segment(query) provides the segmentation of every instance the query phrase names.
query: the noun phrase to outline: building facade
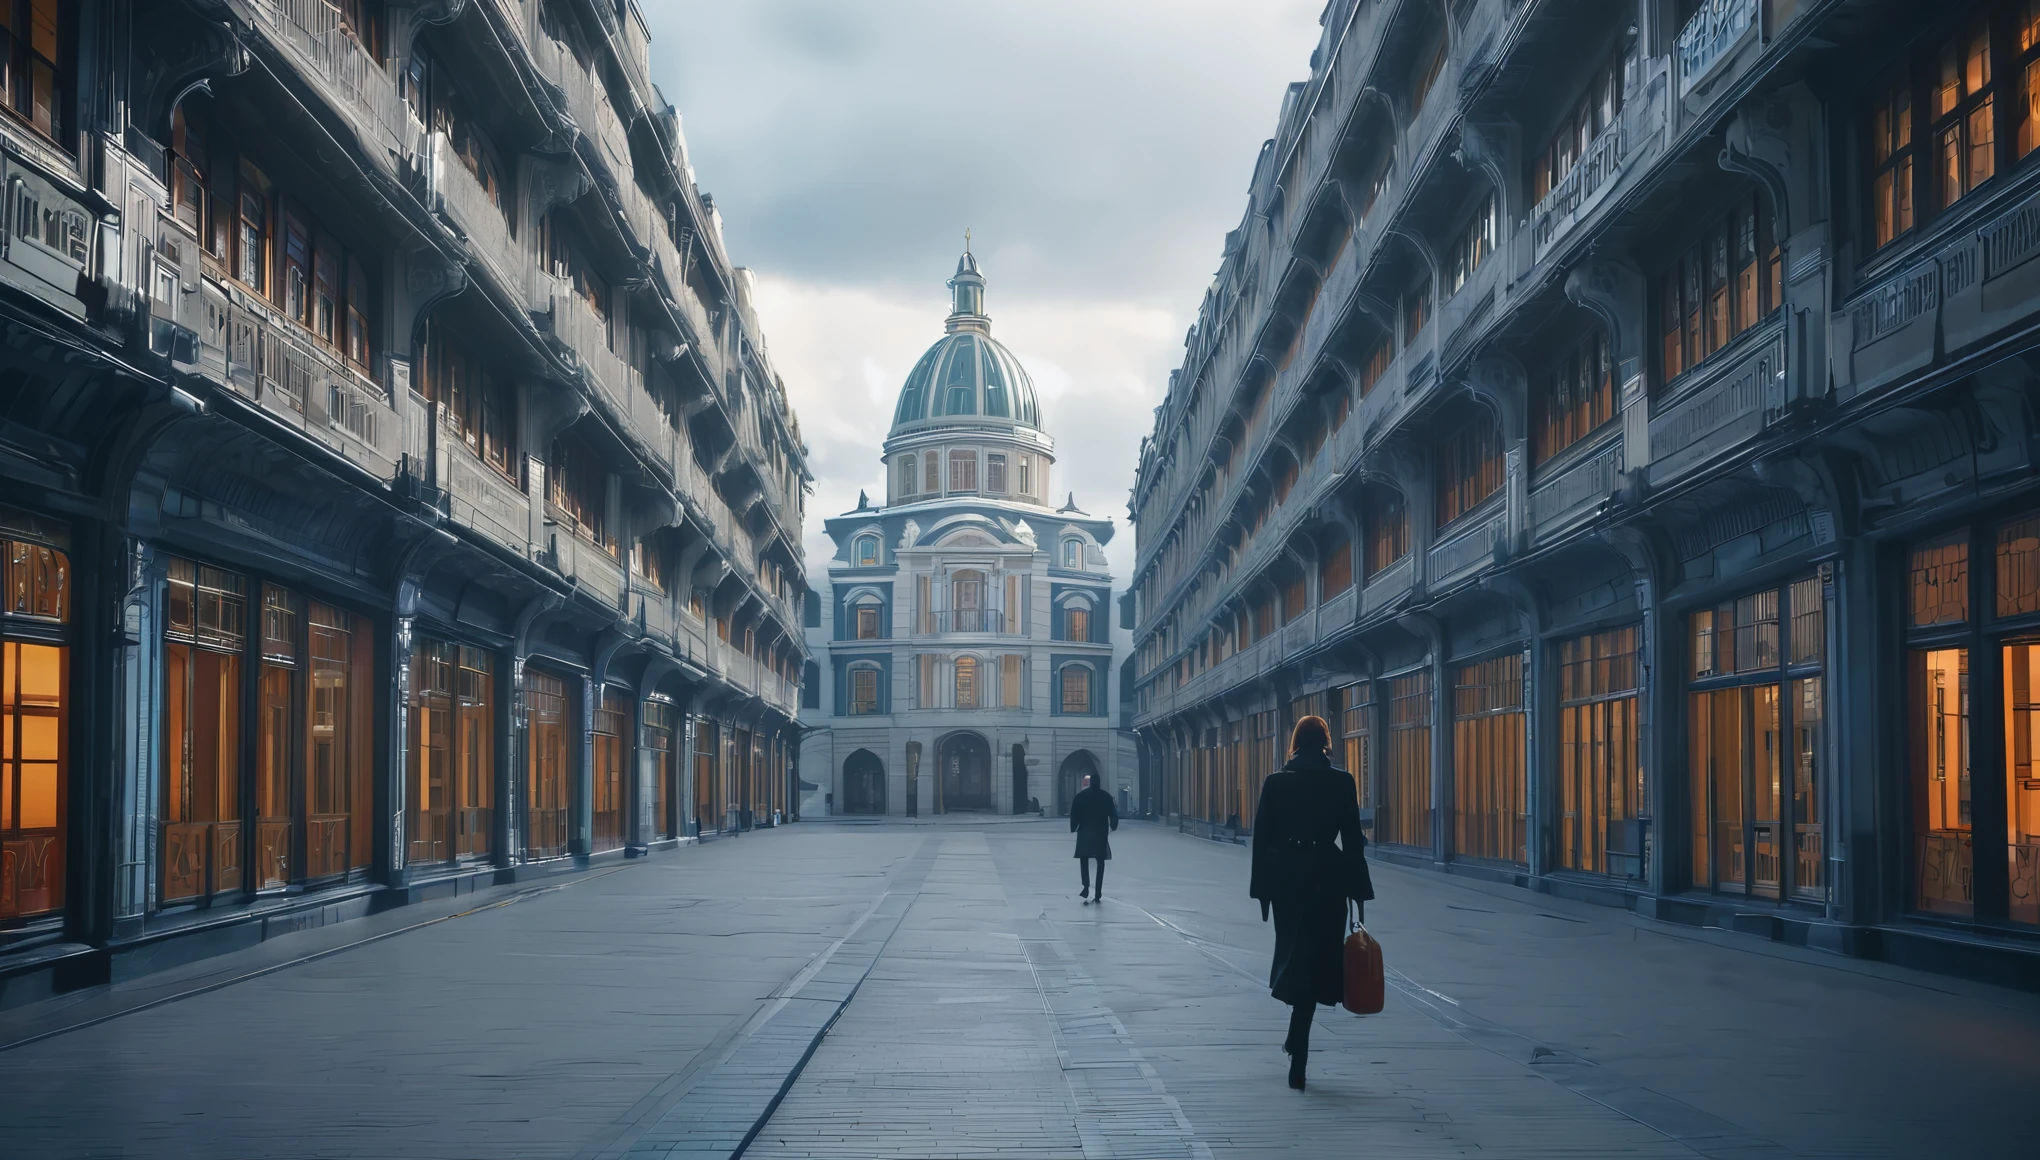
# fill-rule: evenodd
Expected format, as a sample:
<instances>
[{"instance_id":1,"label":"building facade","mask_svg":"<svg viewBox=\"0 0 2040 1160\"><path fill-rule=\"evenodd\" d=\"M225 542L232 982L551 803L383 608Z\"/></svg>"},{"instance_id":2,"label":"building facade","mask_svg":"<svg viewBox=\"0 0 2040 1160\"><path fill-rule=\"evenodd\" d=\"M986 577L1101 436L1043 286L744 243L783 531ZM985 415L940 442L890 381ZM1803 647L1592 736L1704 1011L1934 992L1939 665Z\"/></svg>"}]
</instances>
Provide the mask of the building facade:
<instances>
[{"instance_id":1,"label":"building facade","mask_svg":"<svg viewBox=\"0 0 2040 1160\"><path fill-rule=\"evenodd\" d=\"M1135 493L1136 719L1161 776L1162 807L1191 829L1251 818L1256 792L1296 715L1326 714L1358 779L1382 856L1839 950L2030 982L2040 944L2040 778L2032 757L2040 635L2040 468L2034 435L2040 284L2040 6L2000 1L1933 5L1776 0L1647 0L1609 5L1333 0L1308 81L1293 86L1145 447Z\"/></svg>"},{"instance_id":2,"label":"building facade","mask_svg":"<svg viewBox=\"0 0 2040 1160\"><path fill-rule=\"evenodd\" d=\"M729 265L713 203L696 188L675 113L649 84L646 25L630 0L161 0L11 0L0 148L7 184L0 266L0 565L0 1002L11 1003L304 926L793 814L805 449L750 308L748 272Z\"/></svg>"},{"instance_id":3,"label":"building facade","mask_svg":"<svg viewBox=\"0 0 2040 1160\"><path fill-rule=\"evenodd\" d=\"M954 302L944 335L915 365L901 391L882 453L889 491L880 507L868 504L824 522L834 547L825 595L807 605L807 633L814 662L804 682L802 764L815 804L835 814L918 815L958 811L1063 813L1086 774L1130 798L1135 766L1131 736L1115 725L1114 663L1110 631L1111 581L1103 552L1113 523L1078 511L1073 497L1052 508L1054 450L1031 379L1015 357L991 336L981 271L967 251L949 284Z\"/></svg>"}]
</instances>

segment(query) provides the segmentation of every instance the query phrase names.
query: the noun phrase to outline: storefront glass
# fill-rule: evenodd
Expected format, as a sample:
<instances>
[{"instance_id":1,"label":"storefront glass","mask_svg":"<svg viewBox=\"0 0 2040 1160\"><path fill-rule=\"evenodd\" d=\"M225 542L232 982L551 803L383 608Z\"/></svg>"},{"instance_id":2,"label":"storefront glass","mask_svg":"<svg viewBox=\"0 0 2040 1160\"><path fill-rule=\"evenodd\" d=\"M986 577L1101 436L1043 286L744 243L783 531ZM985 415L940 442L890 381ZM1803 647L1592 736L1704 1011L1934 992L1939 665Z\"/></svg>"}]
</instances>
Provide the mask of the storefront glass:
<instances>
[{"instance_id":1,"label":"storefront glass","mask_svg":"<svg viewBox=\"0 0 2040 1160\"><path fill-rule=\"evenodd\" d=\"M61 911L65 902L65 833L68 799L68 730L70 563L63 551L22 541L0 539L0 678L0 924Z\"/></svg>"},{"instance_id":2,"label":"storefront glass","mask_svg":"<svg viewBox=\"0 0 2040 1160\"><path fill-rule=\"evenodd\" d=\"M406 771L408 863L432 863L487 856L492 849L494 769L493 658L486 651L452 643L426 640L414 650L411 703L411 734Z\"/></svg>"},{"instance_id":3,"label":"storefront glass","mask_svg":"<svg viewBox=\"0 0 2040 1160\"><path fill-rule=\"evenodd\" d=\"M1637 876L1641 871L1642 848L1639 819L1644 816L1645 788L1639 753L1638 628L1629 626L1559 642L1560 766L1559 866L1569 870Z\"/></svg>"},{"instance_id":4,"label":"storefront glass","mask_svg":"<svg viewBox=\"0 0 2040 1160\"><path fill-rule=\"evenodd\" d=\"M165 904L193 900L243 887L240 826L241 665L246 633L245 579L237 574L176 558L169 567L165 640L163 738L164 792L161 820L161 899Z\"/></svg>"},{"instance_id":5,"label":"storefront glass","mask_svg":"<svg viewBox=\"0 0 2040 1160\"><path fill-rule=\"evenodd\" d=\"M567 729L568 707L565 681L534 669L525 670L525 699L527 714L528 818L527 857L540 859L564 856L568 848L569 821Z\"/></svg>"},{"instance_id":6,"label":"storefront glass","mask_svg":"<svg viewBox=\"0 0 2040 1160\"><path fill-rule=\"evenodd\" d=\"M1376 837L1382 842L1421 848L1431 847L1431 677L1426 669L1392 680L1389 707L1388 760L1383 788L1383 803L1377 814Z\"/></svg>"},{"instance_id":7,"label":"storefront glass","mask_svg":"<svg viewBox=\"0 0 2040 1160\"><path fill-rule=\"evenodd\" d=\"M1460 856L1518 863L1525 863L1527 810L1525 753L1527 737L1522 656L1516 652L1457 668L1453 693L1454 741L1453 853Z\"/></svg>"},{"instance_id":8,"label":"storefront glass","mask_svg":"<svg viewBox=\"0 0 2040 1160\"><path fill-rule=\"evenodd\" d=\"M618 688L603 687L600 701L593 715L592 751L592 850L601 851L622 848L626 840L625 815L628 798L626 768L630 753L630 694Z\"/></svg>"},{"instance_id":9,"label":"storefront glass","mask_svg":"<svg viewBox=\"0 0 2040 1160\"><path fill-rule=\"evenodd\" d=\"M654 698L644 704L643 740L652 761L653 783L652 821L654 837L664 839L675 837L679 832L679 811L682 795L678 778L681 765L674 752L674 708L670 701Z\"/></svg>"}]
</instances>

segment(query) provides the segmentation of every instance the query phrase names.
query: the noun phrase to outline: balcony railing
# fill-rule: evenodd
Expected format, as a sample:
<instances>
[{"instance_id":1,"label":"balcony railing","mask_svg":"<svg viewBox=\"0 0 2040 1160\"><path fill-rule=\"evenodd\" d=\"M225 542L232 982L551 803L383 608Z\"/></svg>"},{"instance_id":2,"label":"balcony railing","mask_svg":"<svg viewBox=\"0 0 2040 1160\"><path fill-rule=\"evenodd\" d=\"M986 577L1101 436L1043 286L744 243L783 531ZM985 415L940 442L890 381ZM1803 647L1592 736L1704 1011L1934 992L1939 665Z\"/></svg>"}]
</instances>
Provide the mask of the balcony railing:
<instances>
[{"instance_id":1,"label":"balcony railing","mask_svg":"<svg viewBox=\"0 0 2040 1160\"><path fill-rule=\"evenodd\" d=\"M339 9L324 0L254 0L253 7L275 41L305 65L364 139L392 168L419 143L406 132L409 118L392 77L341 24Z\"/></svg>"},{"instance_id":2,"label":"balcony railing","mask_svg":"<svg viewBox=\"0 0 2040 1160\"><path fill-rule=\"evenodd\" d=\"M1614 185L1629 156L1629 136L1624 117L1618 116L1593 140L1573 167L1535 207L1531 214L1532 261L1541 261L1556 243L1565 237L1573 225L1584 218L1601 202L1603 194Z\"/></svg>"},{"instance_id":3,"label":"balcony railing","mask_svg":"<svg viewBox=\"0 0 2040 1160\"><path fill-rule=\"evenodd\" d=\"M502 207L481 185L452 148L444 133L434 132L428 137L426 166L437 205L467 237L471 251L480 258L517 302L527 305L534 262L517 245Z\"/></svg>"},{"instance_id":4,"label":"balcony railing","mask_svg":"<svg viewBox=\"0 0 2040 1160\"><path fill-rule=\"evenodd\" d=\"M1761 0L1705 0L1677 37L1676 50L1680 73L1680 97L1684 97L1696 87L1749 36L1758 29L1761 15Z\"/></svg>"},{"instance_id":5,"label":"balcony railing","mask_svg":"<svg viewBox=\"0 0 2040 1160\"><path fill-rule=\"evenodd\" d=\"M1016 623L1008 628L1005 611L994 608L981 609L961 609L924 612L921 619L923 633L967 633L1016 635L1021 631Z\"/></svg>"}]
</instances>

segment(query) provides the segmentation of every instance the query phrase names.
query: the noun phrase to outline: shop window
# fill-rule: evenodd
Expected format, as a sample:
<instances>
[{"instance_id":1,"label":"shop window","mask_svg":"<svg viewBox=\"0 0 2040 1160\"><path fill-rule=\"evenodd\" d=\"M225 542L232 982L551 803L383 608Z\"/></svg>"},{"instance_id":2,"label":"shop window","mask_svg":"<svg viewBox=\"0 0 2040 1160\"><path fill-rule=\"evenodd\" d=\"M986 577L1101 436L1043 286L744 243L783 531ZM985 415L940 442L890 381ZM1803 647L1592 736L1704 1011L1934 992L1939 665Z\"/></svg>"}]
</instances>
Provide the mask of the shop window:
<instances>
[{"instance_id":1,"label":"shop window","mask_svg":"<svg viewBox=\"0 0 2040 1160\"><path fill-rule=\"evenodd\" d=\"M674 839L680 832L679 812L682 800L682 787L679 780L682 764L674 752L676 711L672 703L660 695L644 703L642 737L652 764L652 804L653 836L658 839Z\"/></svg>"},{"instance_id":2,"label":"shop window","mask_svg":"<svg viewBox=\"0 0 2040 1160\"><path fill-rule=\"evenodd\" d=\"M423 640L413 654L413 684L406 788L411 797L406 824L409 863L432 863L487 856L492 848L495 732L493 658L487 651L453 643Z\"/></svg>"},{"instance_id":3,"label":"shop window","mask_svg":"<svg viewBox=\"0 0 2040 1160\"><path fill-rule=\"evenodd\" d=\"M1612 362L1606 335L1598 330L1567 353L1546 382L1533 392L1532 436L1534 461L1540 465L1611 422L1617 414Z\"/></svg>"},{"instance_id":4,"label":"shop window","mask_svg":"<svg viewBox=\"0 0 2040 1160\"><path fill-rule=\"evenodd\" d=\"M567 727L569 714L565 680L528 668L525 673L525 692L528 795L526 853L530 859L558 858L568 852L569 819Z\"/></svg>"},{"instance_id":5,"label":"shop window","mask_svg":"<svg viewBox=\"0 0 2040 1160\"><path fill-rule=\"evenodd\" d=\"M8 111L43 135L70 149L67 139L72 118L71 68L76 56L76 5L54 0L0 0L0 67L4 67L4 96Z\"/></svg>"},{"instance_id":6,"label":"shop window","mask_svg":"<svg viewBox=\"0 0 2040 1160\"><path fill-rule=\"evenodd\" d=\"M975 709L979 707L979 692L980 684L979 663L975 657L958 657L953 666L954 682L954 707L961 709Z\"/></svg>"},{"instance_id":7,"label":"shop window","mask_svg":"<svg viewBox=\"0 0 2040 1160\"><path fill-rule=\"evenodd\" d=\"M1372 682L1361 682L1343 689L1342 698L1341 729L1346 770L1354 777L1359 808L1365 810L1371 807L1370 787L1373 764L1372 732L1374 708Z\"/></svg>"},{"instance_id":8,"label":"shop window","mask_svg":"<svg viewBox=\"0 0 2040 1160\"><path fill-rule=\"evenodd\" d=\"M1376 836L1381 842L1420 848L1431 847L1431 727L1432 701L1431 674L1425 669L1391 681L1388 711L1388 752L1383 784L1383 801L1377 811Z\"/></svg>"},{"instance_id":9,"label":"shop window","mask_svg":"<svg viewBox=\"0 0 2040 1160\"><path fill-rule=\"evenodd\" d=\"M64 907L66 895L66 833L68 810L68 634L69 565L67 555L56 549L20 541L0 540L0 565L4 565L4 604L0 604L0 924L56 912Z\"/></svg>"},{"instance_id":10,"label":"shop window","mask_svg":"<svg viewBox=\"0 0 2040 1160\"><path fill-rule=\"evenodd\" d=\"M1638 628L1626 627L1565 640L1560 645L1560 792L1559 863L1567 870L1641 877L1642 836L1639 821L1645 814L1645 783L1639 748L1639 701Z\"/></svg>"},{"instance_id":11,"label":"shop window","mask_svg":"<svg viewBox=\"0 0 2040 1160\"><path fill-rule=\"evenodd\" d=\"M1658 277L1657 305L1661 343L1661 383L1669 383L1729 344L1732 340L1770 315L1782 303L1782 254L1770 212L1756 192L1740 197L1724 214L1708 217L1698 237L1680 257L1668 263Z\"/></svg>"},{"instance_id":12,"label":"shop window","mask_svg":"<svg viewBox=\"0 0 2040 1160\"><path fill-rule=\"evenodd\" d=\"M591 752L591 788L592 852L622 848L627 836L625 817L628 799L626 771L631 758L631 695L624 690L604 686L592 717Z\"/></svg>"},{"instance_id":13,"label":"shop window","mask_svg":"<svg viewBox=\"0 0 2040 1160\"><path fill-rule=\"evenodd\" d=\"M850 695L849 714L854 715L869 715L879 713L878 670L869 666L850 670Z\"/></svg>"},{"instance_id":14,"label":"shop window","mask_svg":"<svg viewBox=\"0 0 2040 1160\"><path fill-rule=\"evenodd\" d=\"M1492 419L1480 414L1438 444L1436 450L1437 526L1442 528L1478 506L1501 489L1503 481L1504 463L1499 428Z\"/></svg>"},{"instance_id":15,"label":"shop window","mask_svg":"<svg viewBox=\"0 0 2040 1160\"><path fill-rule=\"evenodd\" d=\"M243 887L240 828L241 663L245 637L245 579L236 574L180 558L170 561L166 601L163 738L164 786L160 842L161 898L164 903L191 901Z\"/></svg>"},{"instance_id":16,"label":"shop window","mask_svg":"<svg viewBox=\"0 0 2040 1160\"><path fill-rule=\"evenodd\" d=\"M723 814L721 776L722 726L712 719L697 716L694 721L694 742L693 759L695 783L694 807L696 827L704 829L719 828Z\"/></svg>"},{"instance_id":17,"label":"shop window","mask_svg":"<svg viewBox=\"0 0 2040 1160\"><path fill-rule=\"evenodd\" d=\"M1409 526L1403 499L1400 493L1386 488L1375 488L1370 491L1366 508L1363 578L1371 579L1407 555L1409 550Z\"/></svg>"},{"instance_id":18,"label":"shop window","mask_svg":"<svg viewBox=\"0 0 2040 1160\"><path fill-rule=\"evenodd\" d=\"M1072 664L1064 667L1061 673L1061 710L1063 714L1086 715L1092 713L1091 683L1091 670L1083 665Z\"/></svg>"},{"instance_id":19,"label":"shop window","mask_svg":"<svg viewBox=\"0 0 2040 1160\"><path fill-rule=\"evenodd\" d=\"M1820 580L1810 577L1779 588L1765 589L1690 615L1695 672L1689 698L1691 870L1695 887L1773 898L1795 896L1817 900L1826 897L1824 829L1821 813L1824 784L1822 673L1826 619Z\"/></svg>"},{"instance_id":20,"label":"shop window","mask_svg":"<svg viewBox=\"0 0 2040 1160\"><path fill-rule=\"evenodd\" d=\"M1525 753L1527 734L1521 654L1509 654L1456 669L1454 692L1454 854L1463 856L1516 863L1525 863L1527 806Z\"/></svg>"},{"instance_id":21,"label":"shop window","mask_svg":"<svg viewBox=\"0 0 2040 1160\"><path fill-rule=\"evenodd\" d=\"M305 710L307 749L305 777L307 876L316 879L366 867L370 859L374 756L372 733L374 690L370 623L319 601L307 601L308 699Z\"/></svg>"}]
</instances>

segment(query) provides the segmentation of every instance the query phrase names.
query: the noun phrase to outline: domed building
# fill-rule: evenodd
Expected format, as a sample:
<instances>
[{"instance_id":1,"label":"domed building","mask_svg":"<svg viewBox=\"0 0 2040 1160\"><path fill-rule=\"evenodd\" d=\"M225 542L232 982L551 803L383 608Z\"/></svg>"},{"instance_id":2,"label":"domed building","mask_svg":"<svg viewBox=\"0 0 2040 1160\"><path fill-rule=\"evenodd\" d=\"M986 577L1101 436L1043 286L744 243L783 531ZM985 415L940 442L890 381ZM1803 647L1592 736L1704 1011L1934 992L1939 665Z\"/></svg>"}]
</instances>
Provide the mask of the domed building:
<instances>
[{"instance_id":1,"label":"domed building","mask_svg":"<svg viewBox=\"0 0 2040 1160\"><path fill-rule=\"evenodd\" d=\"M1110 635L1111 581L1102 552L1114 525L1077 509L1074 498L1052 507L1054 448L1033 383L1018 359L991 335L983 274L967 249L949 283L953 306L942 335L917 362L902 386L882 452L888 492L878 506L861 496L858 509L824 521L834 547L826 586L809 602L806 632L817 660L803 685L802 779L812 787L803 814L911 815L968 811L1061 813L1087 773L1123 799L1131 797L1136 765L1131 735L1114 728L1116 669Z\"/></svg>"}]
</instances>

